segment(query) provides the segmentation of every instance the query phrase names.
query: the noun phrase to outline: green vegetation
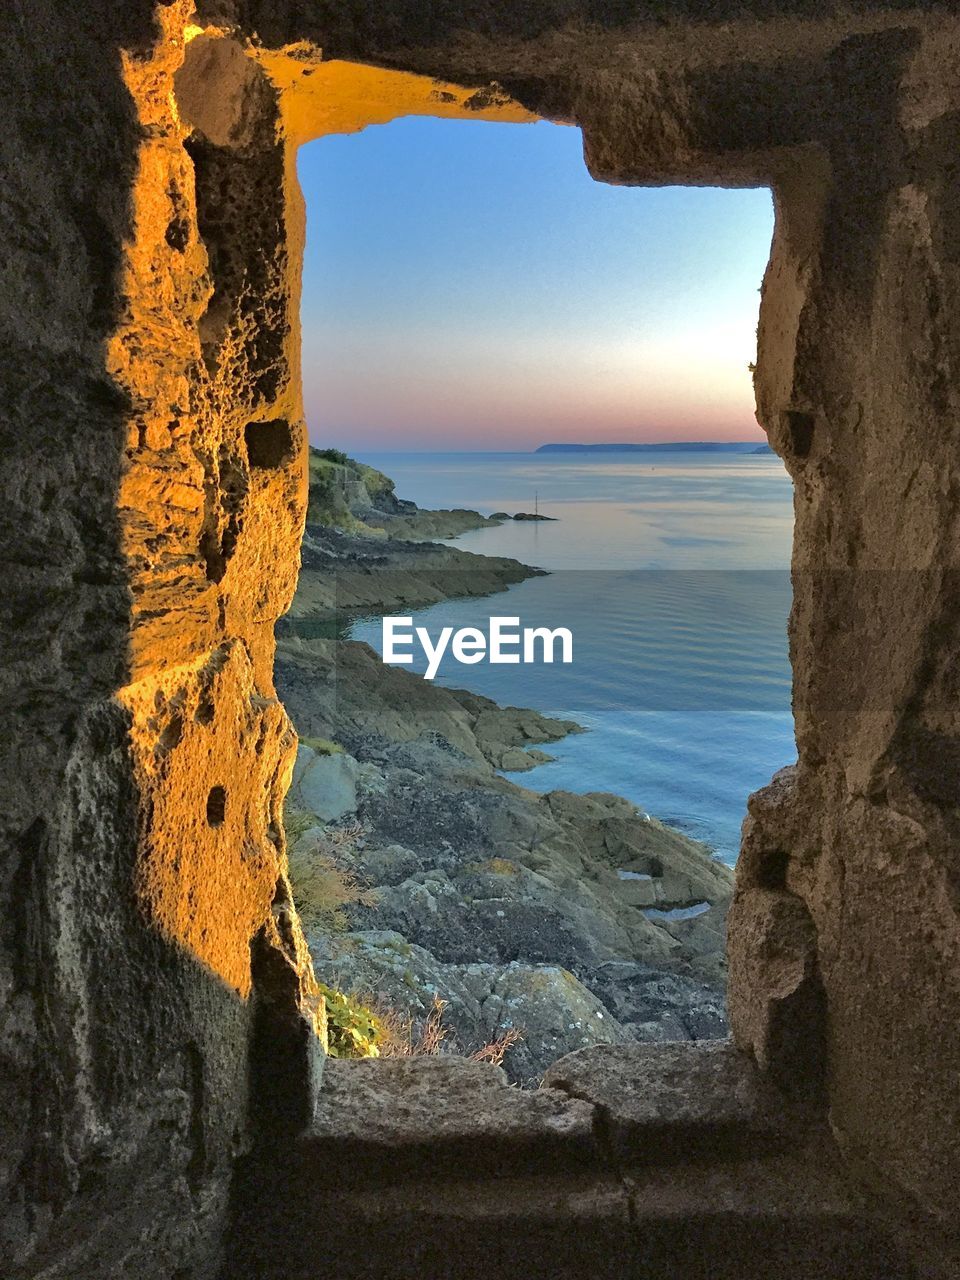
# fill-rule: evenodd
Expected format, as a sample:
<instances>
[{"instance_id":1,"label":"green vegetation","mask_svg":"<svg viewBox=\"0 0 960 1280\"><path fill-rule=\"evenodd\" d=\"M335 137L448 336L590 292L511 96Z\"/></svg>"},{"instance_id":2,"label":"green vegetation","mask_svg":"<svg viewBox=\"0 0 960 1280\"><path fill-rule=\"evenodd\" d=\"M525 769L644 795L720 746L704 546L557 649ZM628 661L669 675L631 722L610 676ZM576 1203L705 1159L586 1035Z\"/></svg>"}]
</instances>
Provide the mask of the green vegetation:
<instances>
[{"instance_id":1,"label":"green vegetation","mask_svg":"<svg viewBox=\"0 0 960 1280\"><path fill-rule=\"evenodd\" d=\"M321 756L331 756L337 754L343 754L343 748L332 741L320 738L302 736L302 734L299 739L300 743L308 747Z\"/></svg>"},{"instance_id":2,"label":"green vegetation","mask_svg":"<svg viewBox=\"0 0 960 1280\"><path fill-rule=\"evenodd\" d=\"M363 532L378 535L381 531L369 528L351 507L367 505L361 501L363 494L356 494L355 487L362 486L367 498L376 505L377 501L393 497L394 481L376 469L351 459L340 450L311 448L309 454L309 493L307 522L335 527L348 532Z\"/></svg>"},{"instance_id":3,"label":"green vegetation","mask_svg":"<svg viewBox=\"0 0 960 1280\"><path fill-rule=\"evenodd\" d=\"M316 819L313 814L294 807L288 801L284 803L283 821L284 831L288 848L296 844L308 829L316 825Z\"/></svg>"},{"instance_id":4,"label":"green vegetation","mask_svg":"<svg viewBox=\"0 0 960 1280\"><path fill-rule=\"evenodd\" d=\"M326 1007L328 1052L331 1057L342 1059L384 1058L437 1056L444 1052L467 1057L472 1061L501 1066L505 1055L522 1037L520 1029L510 1028L471 1054L461 1054L447 1039L448 1031L442 1020L447 1003L435 995L425 1017L419 1024L408 1014L403 1014L368 997L355 993L346 993L323 983L318 983L318 992L323 995Z\"/></svg>"},{"instance_id":5,"label":"green vegetation","mask_svg":"<svg viewBox=\"0 0 960 1280\"><path fill-rule=\"evenodd\" d=\"M350 996L320 982L319 989L325 1000L327 1019L328 1051L330 1057L356 1059L381 1056L378 1041L381 1034L380 1022L376 1013L355 997Z\"/></svg>"}]
</instances>

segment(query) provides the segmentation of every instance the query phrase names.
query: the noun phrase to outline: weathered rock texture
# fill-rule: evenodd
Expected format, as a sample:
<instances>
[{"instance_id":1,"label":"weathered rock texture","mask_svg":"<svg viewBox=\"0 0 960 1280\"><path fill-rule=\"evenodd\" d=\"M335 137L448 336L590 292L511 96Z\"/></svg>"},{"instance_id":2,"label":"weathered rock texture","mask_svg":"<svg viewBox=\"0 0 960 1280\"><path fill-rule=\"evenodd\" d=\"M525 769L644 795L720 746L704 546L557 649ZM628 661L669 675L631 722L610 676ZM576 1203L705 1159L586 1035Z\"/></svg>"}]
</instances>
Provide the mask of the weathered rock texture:
<instances>
[{"instance_id":1,"label":"weathered rock texture","mask_svg":"<svg viewBox=\"0 0 960 1280\"><path fill-rule=\"evenodd\" d=\"M552 1083L539 1092L511 1091L497 1069L452 1059L418 1059L394 1063L333 1062L314 1124L284 1149L279 1168L258 1163L237 1208L258 1220L261 1232L232 1239L226 1275L270 1280L308 1280L333 1273L343 1280L423 1280L665 1280L768 1280L772 1273L807 1280L920 1280L908 1261L875 1229L856 1194L845 1185L834 1145L820 1133L782 1124L773 1092L750 1060L731 1046L668 1046L585 1049L558 1062Z\"/></svg>"},{"instance_id":2,"label":"weathered rock texture","mask_svg":"<svg viewBox=\"0 0 960 1280\"><path fill-rule=\"evenodd\" d=\"M286 885L279 808L295 745L272 685L273 623L292 595L305 499L304 435L297 363L297 279L304 220L292 166L299 141L412 111L521 120L537 114L582 125L589 168L600 181L769 183L776 193L777 229L763 300L757 382L760 417L796 480L796 599L792 627L799 770L753 804L732 925L732 998L739 1041L787 1083L803 1041L816 1048L830 1120L848 1154L886 1196L932 1218L955 1222L960 1178L958 843L957 500L960 31L951 4L809 0L549 0L536 6L508 0L222 0L113 3L12 0L0 13L2 432L5 684L0 1097L1 1248L11 1275L197 1277L216 1270L231 1163L264 1120L300 1123L308 1112L319 1013Z\"/></svg>"}]
</instances>

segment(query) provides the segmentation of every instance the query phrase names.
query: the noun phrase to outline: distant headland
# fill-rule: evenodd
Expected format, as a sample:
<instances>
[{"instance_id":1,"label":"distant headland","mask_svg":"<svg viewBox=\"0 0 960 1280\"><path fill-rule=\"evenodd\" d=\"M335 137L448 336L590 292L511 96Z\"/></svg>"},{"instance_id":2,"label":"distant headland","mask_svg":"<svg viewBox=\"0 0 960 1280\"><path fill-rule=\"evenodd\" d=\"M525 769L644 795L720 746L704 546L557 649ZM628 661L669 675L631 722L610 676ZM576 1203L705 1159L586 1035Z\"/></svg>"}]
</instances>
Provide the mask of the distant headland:
<instances>
[{"instance_id":1,"label":"distant headland","mask_svg":"<svg viewBox=\"0 0 960 1280\"><path fill-rule=\"evenodd\" d=\"M767 444L758 445L756 441L732 442L701 441L674 441L650 443L551 443L545 444L536 449L535 453L628 452L744 452L762 453L773 452Z\"/></svg>"}]
</instances>

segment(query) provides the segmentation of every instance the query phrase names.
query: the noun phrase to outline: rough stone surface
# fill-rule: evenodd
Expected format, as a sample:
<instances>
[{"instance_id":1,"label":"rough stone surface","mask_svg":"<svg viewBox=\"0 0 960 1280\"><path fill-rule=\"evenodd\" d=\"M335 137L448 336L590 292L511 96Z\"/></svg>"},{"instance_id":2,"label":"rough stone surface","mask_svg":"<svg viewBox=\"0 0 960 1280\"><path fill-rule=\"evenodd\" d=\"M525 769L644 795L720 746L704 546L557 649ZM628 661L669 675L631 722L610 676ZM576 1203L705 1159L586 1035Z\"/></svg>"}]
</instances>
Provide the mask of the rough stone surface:
<instances>
[{"instance_id":1,"label":"rough stone surface","mask_svg":"<svg viewBox=\"0 0 960 1280\"><path fill-rule=\"evenodd\" d=\"M771 1096L750 1059L727 1046L722 1050L645 1053L598 1050L572 1056L558 1089L532 1094L510 1090L497 1070L444 1059L330 1064L326 1093L311 1129L244 1178L238 1215L255 1214L261 1230L233 1237L225 1274L296 1280L332 1272L349 1280L372 1276L578 1280L587 1275L619 1280L766 1280L773 1268L799 1280L919 1280L919 1275L883 1235L843 1179L835 1147L821 1132L796 1138L789 1151L767 1150L778 1119ZM661 1106L676 1136L710 1133L715 1148L680 1154L658 1112ZM633 1143L611 1141L624 1106ZM572 1100L568 1086L580 1079L597 1097ZM647 1099L630 1105L629 1094L639 1086ZM303 1230L322 1216L323 1232ZM641 1160L636 1158L640 1134L647 1141Z\"/></svg>"},{"instance_id":2,"label":"rough stone surface","mask_svg":"<svg viewBox=\"0 0 960 1280\"><path fill-rule=\"evenodd\" d=\"M259 1280L311 1280L331 1272L341 1280L423 1280L610 1280L767 1280L774 1274L797 1280L925 1280L897 1250L854 1214L835 1177L823 1188L824 1170L812 1161L782 1160L702 1168L659 1170L630 1194L613 1177L502 1177L480 1181L425 1178L363 1188L319 1182L314 1164L297 1161L298 1185L280 1181L285 1199L269 1208L269 1226L255 1251L233 1241L227 1276L241 1275ZM327 1226L313 1238L300 1224L327 1218Z\"/></svg>"},{"instance_id":3,"label":"rough stone surface","mask_svg":"<svg viewBox=\"0 0 960 1280\"><path fill-rule=\"evenodd\" d=\"M760 1072L750 1057L727 1041L703 1044L600 1046L583 1049L557 1062L545 1075L545 1085L594 1104L602 1114L604 1135L621 1163L633 1165L708 1154L715 1159L737 1152L759 1152L773 1143L783 1143L791 1124L782 1097Z\"/></svg>"},{"instance_id":4,"label":"rough stone surface","mask_svg":"<svg viewBox=\"0 0 960 1280\"><path fill-rule=\"evenodd\" d=\"M560 737L570 726L524 708L500 707L463 691L440 688L380 663L368 647L352 642L283 642L278 649L278 683L287 708L300 727L325 738L336 734L359 758L354 836L312 825L295 847L304 914L310 916L309 867L333 853L336 867L369 890L339 916L349 929L330 936L329 920L308 918L308 939L318 976L332 985L413 1020L415 1037L440 998L448 1047L471 1053L508 1033L520 1035L503 1062L513 1082L534 1087L553 1060L587 1044L724 1037L724 919L733 884L732 873L703 846L656 821L618 796L529 792L495 773L507 747ZM640 881L622 879L621 865L644 867L645 902L668 906L709 905L688 922L649 918L625 890ZM302 812L310 805L296 774L291 801Z\"/></svg>"},{"instance_id":5,"label":"rough stone surface","mask_svg":"<svg viewBox=\"0 0 960 1280\"><path fill-rule=\"evenodd\" d=\"M308 960L285 884L280 809L295 746L272 687L273 623L292 595L307 486L298 367L297 275L304 216L295 181L295 144L411 111L523 121L535 113L582 126L591 173L618 183L705 182L772 185L779 217L762 302L757 382L759 417L796 482L795 598L791 636L799 764L793 782L753 805L735 917L737 1035L773 1069L797 1039L778 1030L787 946L757 892L794 895L810 918L825 1012L822 1028L830 1121L855 1167L920 1223L955 1223L960 1172L960 1005L957 507L960 203L956 200L960 35L954 5L911 2L596 0L318 3L282 0L63 5L46 0L0 12L3 216L0 221L5 697L0 967L2 1249L12 1276L204 1276L216 1269L232 1163L271 1107L272 1045L297 1045L311 1009ZM308 1097L309 1051L283 1082Z\"/></svg>"},{"instance_id":6,"label":"rough stone surface","mask_svg":"<svg viewBox=\"0 0 960 1280\"><path fill-rule=\"evenodd\" d=\"M783 890L755 889L741 891L735 902L729 958L731 978L731 1014L741 1046L752 1051L757 1063L784 1091L815 1105L822 1103L826 1024L825 998L819 974L815 930L808 910L800 898Z\"/></svg>"},{"instance_id":7,"label":"rough stone surface","mask_svg":"<svg viewBox=\"0 0 960 1280\"><path fill-rule=\"evenodd\" d=\"M678 977L649 971L666 986L674 982L673 1006L650 1002L647 1021L636 1026L625 1017L622 1023L586 984L560 966L517 962L450 964L392 931L367 931L329 936L308 929L307 935L317 972L341 989L359 992L382 1008L411 1019L414 1033L421 1029L439 997L444 1003L442 1022L446 1035L444 1050L470 1055L515 1029L522 1038L507 1051L504 1065L511 1082L538 1087L546 1069L559 1057L589 1044L630 1042L636 1038L687 1038L691 1004L704 998L703 989Z\"/></svg>"},{"instance_id":8,"label":"rough stone surface","mask_svg":"<svg viewBox=\"0 0 960 1280\"><path fill-rule=\"evenodd\" d=\"M441 1149L454 1144L476 1156L482 1146L493 1144L501 1152L542 1144L546 1148L569 1147L578 1160L591 1157L593 1106L547 1087L531 1093L512 1089L500 1068L453 1057L440 1056L390 1060L328 1061L325 1072L324 1085L310 1132L312 1138L353 1147L379 1147L387 1160L409 1148Z\"/></svg>"}]
</instances>

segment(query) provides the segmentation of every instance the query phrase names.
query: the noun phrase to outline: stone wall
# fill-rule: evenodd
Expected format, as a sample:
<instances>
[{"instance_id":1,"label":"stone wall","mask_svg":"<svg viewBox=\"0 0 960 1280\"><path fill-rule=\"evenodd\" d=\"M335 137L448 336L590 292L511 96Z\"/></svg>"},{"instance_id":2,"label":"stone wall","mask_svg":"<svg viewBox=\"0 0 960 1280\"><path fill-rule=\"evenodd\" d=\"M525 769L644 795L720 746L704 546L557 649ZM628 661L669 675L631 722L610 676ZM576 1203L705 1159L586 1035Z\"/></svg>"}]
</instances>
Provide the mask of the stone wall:
<instances>
[{"instance_id":1,"label":"stone wall","mask_svg":"<svg viewBox=\"0 0 960 1280\"><path fill-rule=\"evenodd\" d=\"M760 417L796 482L795 606L791 628L800 766L751 802L731 931L732 1007L738 1038L784 1086L825 1107L854 1164L888 1196L947 1221L955 1214L960 1155L958 927L957 494L957 150L960 137L960 31L947 6L908 4L595 2L226 0L161 4L14 2L0 15L3 113L0 275L5 699L0 1046L1 1246L24 1275L198 1277L214 1273L234 1158L308 1113L323 1022L285 880L280 809L295 740L272 688L273 623L293 591L306 488L296 312L303 217L292 164L299 141L408 112L576 122L584 131L586 161L599 181L771 184L779 218L763 299L757 389Z\"/></svg>"},{"instance_id":2,"label":"stone wall","mask_svg":"<svg viewBox=\"0 0 960 1280\"><path fill-rule=\"evenodd\" d=\"M27 1273L171 1275L177 1266L213 1266L222 1229L232 1163L251 1139L248 1074L257 1041L292 1039L314 1037L309 968L283 902L281 804L296 743L272 685L273 624L293 593L305 496L304 443L296 370L296 298L287 261L282 149L276 130L276 92L246 58L243 90L220 103L222 127L189 142L173 91L191 6L101 5L4 10L4 73L3 366L5 675L9 680L4 760L2 1169L4 1257L17 1256ZM259 1000L251 1000L253 963L261 978Z\"/></svg>"}]
</instances>

